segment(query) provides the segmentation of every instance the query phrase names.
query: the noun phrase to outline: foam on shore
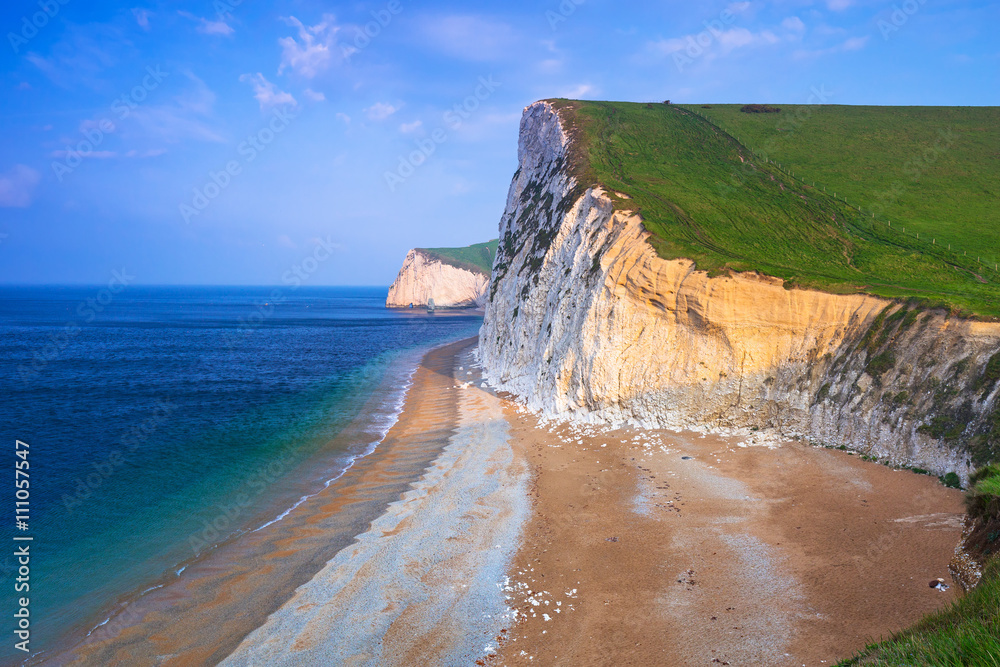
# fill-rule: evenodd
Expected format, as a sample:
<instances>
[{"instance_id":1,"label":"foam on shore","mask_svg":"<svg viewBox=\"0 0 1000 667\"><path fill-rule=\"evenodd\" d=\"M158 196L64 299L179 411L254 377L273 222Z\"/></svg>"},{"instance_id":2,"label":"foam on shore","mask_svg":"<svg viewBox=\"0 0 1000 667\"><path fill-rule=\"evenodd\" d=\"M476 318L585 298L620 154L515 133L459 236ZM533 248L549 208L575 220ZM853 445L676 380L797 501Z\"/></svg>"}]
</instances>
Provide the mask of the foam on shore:
<instances>
[{"instance_id":1,"label":"foam on shore","mask_svg":"<svg viewBox=\"0 0 1000 667\"><path fill-rule=\"evenodd\" d=\"M496 635L510 620L501 587L523 524L529 515L526 465L514 457L508 440L509 432L499 399L481 389L463 382L458 429L424 476L348 547L339 553L259 628L249 635L222 665L359 665L466 664L494 650ZM464 380L472 358L465 353L459 379Z\"/></svg>"}]
</instances>

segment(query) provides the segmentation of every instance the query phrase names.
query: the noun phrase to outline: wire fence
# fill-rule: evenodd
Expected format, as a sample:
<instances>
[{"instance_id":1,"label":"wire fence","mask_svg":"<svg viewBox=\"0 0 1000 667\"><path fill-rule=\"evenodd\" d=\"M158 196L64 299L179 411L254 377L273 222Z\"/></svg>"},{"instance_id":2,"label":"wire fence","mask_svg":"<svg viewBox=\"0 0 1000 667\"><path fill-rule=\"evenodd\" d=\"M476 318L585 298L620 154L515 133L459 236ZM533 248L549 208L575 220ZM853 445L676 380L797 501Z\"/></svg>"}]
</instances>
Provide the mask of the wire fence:
<instances>
[{"instance_id":1,"label":"wire fence","mask_svg":"<svg viewBox=\"0 0 1000 667\"><path fill-rule=\"evenodd\" d=\"M695 109L684 107L684 111L694 114L724 134L750 153L793 180L822 192L853 209L860 215L853 225L859 231L868 231L881 240L896 244L905 239L904 247L936 258L956 267L968 270L981 280L1000 283L1000 261L994 256L985 256L980 249L969 249L942 238L913 230L907 231L906 221L896 219L895 223L889 218L850 202L843 196L824 185L802 178L787 167L754 148L736 133L722 126L716 121L707 117Z\"/></svg>"}]
</instances>

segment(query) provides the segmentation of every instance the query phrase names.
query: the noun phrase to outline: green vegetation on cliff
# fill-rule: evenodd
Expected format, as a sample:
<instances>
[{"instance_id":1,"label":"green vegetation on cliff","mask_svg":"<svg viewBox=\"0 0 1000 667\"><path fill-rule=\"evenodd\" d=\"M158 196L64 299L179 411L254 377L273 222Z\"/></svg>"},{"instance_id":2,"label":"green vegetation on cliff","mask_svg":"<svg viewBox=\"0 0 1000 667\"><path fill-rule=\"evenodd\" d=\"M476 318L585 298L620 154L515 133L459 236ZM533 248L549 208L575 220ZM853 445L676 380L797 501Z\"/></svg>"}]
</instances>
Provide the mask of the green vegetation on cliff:
<instances>
[{"instance_id":1,"label":"green vegetation on cliff","mask_svg":"<svg viewBox=\"0 0 1000 667\"><path fill-rule=\"evenodd\" d=\"M619 208L639 211L652 235L651 242L663 258L690 258L708 272L755 271L785 279L786 284L838 292L863 292L890 298L918 299L928 305L945 305L955 311L990 317L1000 316L1000 276L994 266L1000 259L1000 153L1000 108L939 108L930 109L821 106L806 121L800 109L781 105L779 113L741 114L738 106L682 107L677 105L553 100L574 137L572 164L579 181L627 195L628 199L614 198ZM916 179L907 156L922 160Z\"/></svg>"},{"instance_id":2,"label":"green vegetation on cliff","mask_svg":"<svg viewBox=\"0 0 1000 667\"><path fill-rule=\"evenodd\" d=\"M974 523L974 529L967 537L966 546L983 558L989 557L1000 558L1000 465L994 464L980 469L970 477L970 484L966 498L968 516Z\"/></svg>"},{"instance_id":3,"label":"green vegetation on cliff","mask_svg":"<svg viewBox=\"0 0 1000 667\"><path fill-rule=\"evenodd\" d=\"M415 249L446 264L489 276L491 272L493 261L496 255L498 240L494 239L484 243L480 243L458 248L419 248Z\"/></svg>"}]
</instances>

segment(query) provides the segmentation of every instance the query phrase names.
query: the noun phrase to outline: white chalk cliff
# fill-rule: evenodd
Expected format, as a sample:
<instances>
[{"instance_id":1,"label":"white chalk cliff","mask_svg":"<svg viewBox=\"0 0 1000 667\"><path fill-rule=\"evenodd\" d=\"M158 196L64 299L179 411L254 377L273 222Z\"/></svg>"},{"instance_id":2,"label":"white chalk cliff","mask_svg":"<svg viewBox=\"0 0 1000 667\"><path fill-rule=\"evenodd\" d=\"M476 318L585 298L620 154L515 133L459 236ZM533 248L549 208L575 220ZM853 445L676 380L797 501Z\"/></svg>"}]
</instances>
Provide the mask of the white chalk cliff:
<instances>
[{"instance_id":1,"label":"white chalk cliff","mask_svg":"<svg viewBox=\"0 0 1000 667\"><path fill-rule=\"evenodd\" d=\"M865 294L841 295L785 287L781 280L752 273L710 277L687 260L664 260L654 252L639 216L618 209L600 188L577 183L569 171L571 137L565 132L558 111L546 101L526 107L519 136L519 167L509 190L478 351L489 382L516 395L534 410L592 421L743 434L752 439L799 438L848 448L941 474L955 470L963 479L1000 438L1000 383L984 381L984 370L1000 349L1000 325L951 317L942 311L919 311Z\"/></svg>"},{"instance_id":2,"label":"white chalk cliff","mask_svg":"<svg viewBox=\"0 0 1000 667\"><path fill-rule=\"evenodd\" d=\"M435 307L448 308L482 307L485 303L489 281L489 276L483 273L454 266L443 262L419 249L410 249L397 276L390 288L386 302L387 307L427 306L429 299L433 299Z\"/></svg>"}]
</instances>

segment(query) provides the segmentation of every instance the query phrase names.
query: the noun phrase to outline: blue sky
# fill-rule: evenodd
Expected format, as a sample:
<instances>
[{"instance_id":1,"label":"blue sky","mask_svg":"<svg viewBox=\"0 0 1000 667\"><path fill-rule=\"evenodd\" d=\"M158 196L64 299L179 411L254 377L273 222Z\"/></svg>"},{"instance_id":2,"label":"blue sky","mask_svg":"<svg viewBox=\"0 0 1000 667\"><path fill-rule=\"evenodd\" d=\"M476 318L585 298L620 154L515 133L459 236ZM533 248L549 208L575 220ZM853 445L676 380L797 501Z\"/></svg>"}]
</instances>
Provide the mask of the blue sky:
<instances>
[{"instance_id":1,"label":"blue sky","mask_svg":"<svg viewBox=\"0 0 1000 667\"><path fill-rule=\"evenodd\" d=\"M718 3L581 1L448 3L401 0L349 3L237 0L124 4L86 0L8 1L1 10L0 80L3 144L0 150L0 283L105 283L124 267L137 283L278 284L305 261L307 284L389 284L409 247L464 245L494 237L516 162L517 127L522 108L536 99L556 96L639 101L805 103L819 90L829 103L900 105L998 105L1000 41L994 36L1000 15L998 2L832 0Z\"/></svg>"}]
</instances>

